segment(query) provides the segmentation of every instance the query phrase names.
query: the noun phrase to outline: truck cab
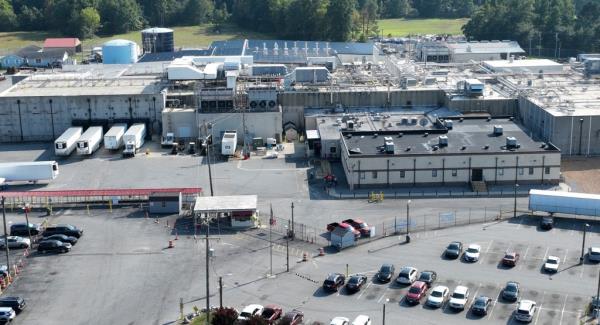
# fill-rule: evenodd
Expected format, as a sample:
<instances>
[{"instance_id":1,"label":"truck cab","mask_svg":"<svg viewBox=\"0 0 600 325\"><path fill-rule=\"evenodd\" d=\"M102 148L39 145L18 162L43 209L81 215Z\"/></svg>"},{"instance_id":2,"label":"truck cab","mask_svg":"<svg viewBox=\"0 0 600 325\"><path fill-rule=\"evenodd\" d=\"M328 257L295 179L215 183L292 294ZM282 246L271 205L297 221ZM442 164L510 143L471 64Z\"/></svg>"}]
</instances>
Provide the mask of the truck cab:
<instances>
[{"instance_id":1,"label":"truck cab","mask_svg":"<svg viewBox=\"0 0 600 325\"><path fill-rule=\"evenodd\" d=\"M125 144L125 148L123 152L123 156L126 157L133 157L136 155L137 151L135 142L131 141L130 141Z\"/></svg>"},{"instance_id":2,"label":"truck cab","mask_svg":"<svg viewBox=\"0 0 600 325\"><path fill-rule=\"evenodd\" d=\"M169 148L172 147L175 142L175 137L174 133L170 132L161 138L161 147L165 148Z\"/></svg>"}]
</instances>

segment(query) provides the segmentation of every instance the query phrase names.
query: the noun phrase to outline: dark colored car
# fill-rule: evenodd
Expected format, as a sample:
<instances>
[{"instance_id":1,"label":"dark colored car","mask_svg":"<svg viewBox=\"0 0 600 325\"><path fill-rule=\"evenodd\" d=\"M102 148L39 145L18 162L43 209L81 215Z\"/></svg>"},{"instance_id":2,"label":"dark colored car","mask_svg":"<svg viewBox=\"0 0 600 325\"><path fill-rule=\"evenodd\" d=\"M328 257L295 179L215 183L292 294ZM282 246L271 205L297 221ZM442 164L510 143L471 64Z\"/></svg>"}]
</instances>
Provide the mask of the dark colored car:
<instances>
[{"instance_id":1,"label":"dark colored car","mask_svg":"<svg viewBox=\"0 0 600 325\"><path fill-rule=\"evenodd\" d=\"M540 224L540 228L545 230L549 230L553 228L554 224L554 218L550 216L544 216L546 217L542 217Z\"/></svg>"},{"instance_id":2,"label":"dark colored car","mask_svg":"<svg viewBox=\"0 0 600 325\"><path fill-rule=\"evenodd\" d=\"M58 240L64 243L68 243L72 245L74 245L76 244L78 240L76 237L64 235L62 234L54 234L56 235L51 235L43 238L43 240Z\"/></svg>"},{"instance_id":3,"label":"dark colored car","mask_svg":"<svg viewBox=\"0 0 600 325\"><path fill-rule=\"evenodd\" d=\"M472 305L471 309L473 314L480 315L486 315L492 303L492 299L488 297L484 296L480 296L478 297L477 297Z\"/></svg>"},{"instance_id":4,"label":"dark colored car","mask_svg":"<svg viewBox=\"0 0 600 325\"><path fill-rule=\"evenodd\" d=\"M506 252L502 260L502 264L505 266L507 266L512 267L516 265L518 261L520 256L518 253L514 252Z\"/></svg>"},{"instance_id":5,"label":"dark colored car","mask_svg":"<svg viewBox=\"0 0 600 325\"><path fill-rule=\"evenodd\" d=\"M390 264L383 264L377 274L377 279L382 282L389 282L392 278L393 277L395 272L395 268L394 265Z\"/></svg>"},{"instance_id":6,"label":"dark colored car","mask_svg":"<svg viewBox=\"0 0 600 325\"><path fill-rule=\"evenodd\" d=\"M367 281L367 277L364 275L354 275L352 276L351 276L346 285L347 290L351 292L358 292Z\"/></svg>"},{"instance_id":7,"label":"dark colored car","mask_svg":"<svg viewBox=\"0 0 600 325\"><path fill-rule=\"evenodd\" d=\"M462 254L463 249L463 245L461 242L455 241L450 243L447 247L445 251L445 256L448 258L456 259L457 258Z\"/></svg>"},{"instance_id":8,"label":"dark colored car","mask_svg":"<svg viewBox=\"0 0 600 325\"><path fill-rule=\"evenodd\" d=\"M426 271L422 271L417 279L417 281L419 281L427 283L430 288L436 280L437 278L437 273L434 271L428 270L424 270Z\"/></svg>"},{"instance_id":9,"label":"dark colored car","mask_svg":"<svg viewBox=\"0 0 600 325\"><path fill-rule=\"evenodd\" d=\"M269 324L272 324L281 317L283 312L281 307L277 305L271 304L265 306L262 312L261 317L266 320Z\"/></svg>"},{"instance_id":10,"label":"dark colored car","mask_svg":"<svg viewBox=\"0 0 600 325\"><path fill-rule=\"evenodd\" d=\"M420 301L426 294L429 287L427 283L420 281L415 281L411 286L406 296L405 297L407 302L413 304L418 304Z\"/></svg>"},{"instance_id":11,"label":"dark colored car","mask_svg":"<svg viewBox=\"0 0 600 325\"><path fill-rule=\"evenodd\" d=\"M279 321L278 325L298 325L302 323L303 322L303 318L304 316L302 312L294 309L293 311L287 312L280 322Z\"/></svg>"},{"instance_id":12,"label":"dark colored car","mask_svg":"<svg viewBox=\"0 0 600 325\"><path fill-rule=\"evenodd\" d=\"M327 290L328 291L336 291L345 284L345 276L339 273L333 273L328 275L327 279L324 281L323 285L323 289Z\"/></svg>"},{"instance_id":13,"label":"dark colored car","mask_svg":"<svg viewBox=\"0 0 600 325\"><path fill-rule=\"evenodd\" d=\"M38 248L38 252L42 253L51 252L65 253L71 250L71 244L62 242L57 240L44 240L39 243Z\"/></svg>"},{"instance_id":14,"label":"dark colored car","mask_svg":"<svg viewBox=\"0 0 600 325\"><path fill-rule=\"evenodd\" d=\"M502 291L502 297L504 300L511 301L517 301L519 297L520 289L520 285L518 282L512 281L508 281Z\"/></svg>"},{"instance_id":15,"label":"dark colored car","mask_svg":"<svg viewBox=\"0 0 600 325\"><path fill-rule=\"evenodd\" d=\"M66 224L60 224L58 225L52 225L47 227L43 233L43 236L46 237L57 234L61 234L74 237L79 238L83 235L83 230L79 229L72 225Z\"/></svg>"},{"instance_id":16,"label":"dark colored car","mask_svg":"<svg viewBox=\"0 0 600 325\"><path fill-rule=\"evenodd\" d=\"M11 225L10 230L10 235L13 236L29 236L29 232L33 236L40 234L41 230L41 229L40 225L36 224L29 223L29 227L27 223L15 223Z\"/></svg>"},{"instance_id":17,"label":"dark colored car","mask_svg":"<svg viewBox=\"0 0 600 325\"><path fill-rule=\"evenodd\" d=\"M24 299L19 297L0 297L0 307L10 307L18 313L22 311L26 307L26 303Z\"/></svg>"}]
</instances>

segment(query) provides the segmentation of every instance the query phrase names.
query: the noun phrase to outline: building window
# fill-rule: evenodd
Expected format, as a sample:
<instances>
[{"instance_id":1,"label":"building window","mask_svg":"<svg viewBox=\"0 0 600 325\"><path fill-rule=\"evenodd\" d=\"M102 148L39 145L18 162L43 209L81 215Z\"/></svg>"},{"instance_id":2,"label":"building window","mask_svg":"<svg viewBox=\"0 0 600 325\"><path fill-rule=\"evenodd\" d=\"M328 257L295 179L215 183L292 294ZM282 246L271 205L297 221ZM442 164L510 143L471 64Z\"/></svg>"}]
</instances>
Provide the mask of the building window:
<instances>
[{"instance_id":1,"label":"building window","mask_svg":"<svg viewBox=\"0 0 600 325\"><path fill-rule=\"evenodd\" d=\"M457 176L457 171L458 170L454 169L452 171L452 176L455 177Z\"/></svg>"},{"instance_id":2,"label":"building window","mask_svg":"<svg viewBox=\"0 0 600 325\"><path fill-rule=\"evenodd\" d=\"M545 167L545 174L550 174L550 167Z\"/></svg>"},{"instance_id":3,"label":"building window","mask_svg":"<svg viewBox=\"0 0 600 325\"><path fill-rule=\"evenodd\" d=\"M518 170L518 174L520 175L524 175L524 168L522 167L521 166Z\"/></svg>"},{"instance_id":4,"label":"building window","mask_svg":"<svg viewBox=\"0 0 600 325\"><path fill-rule=\"evenodd\" d=\"M35 61L38 65L39 64L41 63L41 59L37 58L39 59L35 59Z\"/></svg>"},{"instance_id":5,"label":"building window","mask_svg":"<svg viewBox=\"0 0 600 325\"><path fill-rule=\"evenodd\" d=\"M529 172L528 170L529 175L533 175L534 173L534 168L533 167L529 167Z\"/></svg>"},{"instance_id":6,"label":"building window","mask_svg":"<svg viewBox=\"0 0 600 325\"><path fill-rule=\"evenodd\" d=\"M406 171L402 170L400 172L400 178L405 178L405 172Z\"/></svg>"},{"instance_id":7,"label":"building window","mask_svg":"<svg viewBox=\"0 0 600 325\"><path fill-rule=\"evenodd\" d=\"M437 177L437 170L432 170L432 177Z\"/></svg>"},{"instance_id":8,"label":"building window","mask_svg":"<svg viewBox=\"0 0 600 325\"><path fill-rule=\"evenodd\" d=\"M373 171L372 173L372 177L373 179L377 179L378 174L377 171Z\"/></svg>"},{"instance_id":9,"label":"building window","mask_svg":"<svg viewBox=\"0 0 600 325\"><path fill-rule=\"evenodd\" d=\"M336 152L336 147L330 147L330 153L335 154Z\"/></svg>"},{"instance_id":10,"label":"building window","mask_svg":"<svg viewBox=\"0 0 600 325\"><path fill-rule=\"evenodd\" d=\"M360 172L360 179L365 179L365 172Z\"/></svg>"},{"instance_id":11,"label":"building window","mask_svg":"<svg viewBox=\"0 0 600 325\"><path fill-rule=\"evenodd\" d=\"M499 168L498 170L498 174L499 176L503 176L504 174L504 170L503 168Z\"/></svg>"}]
</instances>

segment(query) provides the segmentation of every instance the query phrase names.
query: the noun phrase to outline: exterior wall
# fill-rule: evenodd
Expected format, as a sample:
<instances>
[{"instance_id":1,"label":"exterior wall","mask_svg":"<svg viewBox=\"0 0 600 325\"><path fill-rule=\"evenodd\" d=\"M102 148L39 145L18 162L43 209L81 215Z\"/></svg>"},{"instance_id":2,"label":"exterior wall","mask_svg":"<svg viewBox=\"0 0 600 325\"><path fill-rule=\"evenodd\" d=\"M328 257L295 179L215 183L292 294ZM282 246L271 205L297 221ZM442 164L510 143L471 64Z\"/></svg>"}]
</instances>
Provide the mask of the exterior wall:
<instances>
[{"instance_id":1,"label":"exterior wall","mask_svg":"<svg viewBox=\"0 0 600 325\"><path fill-rule=\"evenodd\" d=\"M198 138L199 134L198 125L196 121L196 109L179 109L165 108L162 112L162 136L164 137L169 132L173 132L176 138Z\"/></svg>"},{"instance_id":2,"label":"exterior wall","mask_svg":"<svg viewBox=\"0 0 600 325\"><path fill-rule=\"evenodd\" d=\"M502 59L500 53L482 53L484 54L476 53L451 53L451 62L460 63L468 62L472 60L475 61L498 60Z\"/></svg>"},{"instance_id":3,"label":"exterior wall","mask_svg":"<svg viewBox=\"0 0 600 325\"><path fill-rule=\"evenodd\" d=\"M92 124L101 125L105 123L110 125L111 121L140 120L151 120L153 134L161 130L161 112L165 104L164 94L146 94L144 95L118 96L105 95L101 96L76 96L72 97L54 96L26 97L19 98L13 97L0 97L0 142L39 141L52 141L69 127L73 126L73 121L88 121Z\"/></svg>"},{"instance_id":4,"label":"exterior wall","mask_svg":"<svg viewBox=\"0 0 600 325\"><path fill-rule=\"evenodd\" d=\"M447 99L446 106L450 109L464 113L483 112L489 113L493 116L515 116L518 111L518 101L514 99L487 99L483 98L477 99L459 99L456 98L452 99Z\"/></svg>"},{"instance_id":5,"label":"exterior wall","mask_svg":"<svg viewBox=\"0 0 600 325\"><path fill-rule=\"evenodd\" d=\"M279 142L281 138L283 130L282 116L281 112L257 112L253 113L201 113L197 115L197 119L200 135L204 135L207 132L204 127L204 122L213 124L212 130L207 131L213 136L213 143L221 143L222 135L226 130L237 130L239 143L243 143L243 120L242 118L245 114L245 123L247 131L247 143L251 144L254 137L271 138L275 138Z\"/></svg>"}]
</instances>

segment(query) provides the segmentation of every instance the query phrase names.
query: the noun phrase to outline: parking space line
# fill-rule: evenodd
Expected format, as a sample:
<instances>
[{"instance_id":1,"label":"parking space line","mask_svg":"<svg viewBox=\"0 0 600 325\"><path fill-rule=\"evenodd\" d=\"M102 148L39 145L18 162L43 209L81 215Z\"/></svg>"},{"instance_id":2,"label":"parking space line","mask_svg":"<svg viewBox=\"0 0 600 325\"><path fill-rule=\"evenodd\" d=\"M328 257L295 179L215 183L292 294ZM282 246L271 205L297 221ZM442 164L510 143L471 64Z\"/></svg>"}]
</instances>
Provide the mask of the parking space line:
<instances>
[{"instance_id":1,"label":"parking space line","mask_svg":"<svg viewBox=\"0 0 600 325\"><path fill-rule=\"evenodd\" d=\"M382 295L378 300L377 303L381 303L381 302L386 295L386 294L389 290L389 287L387 287L384 291Z\"/></svg>"},{"instance_id":2,"label":"parking space line","mask_svg":"<svg viewBox=\"0 0 600 325\"><path fill-rule=\"evenodd\" d=\"M565 251L565 255L563 261L564 262L568 261L567 260L567 255L569 250L567 248Z\"/></svg>"},{"instance_id":3,"label":"parking space line","mask_svg":"<svg viewBox=\"0 0 600 325\"><path fill-rule=\"evenodd\" d=\"M537 312L535 320L534 325L537 324L539 318L539 314L540 315L545 297L546 292L544 291L543 290L542 302L540 304L538 310L539 308L538 314Z\"/></svg>"},{"instance_id":4,"label":"parking space line","mask_svg":"<svg viewBox=\"0 0 600 325\"><path fill-rule=\"evenodd\" d=\"M372 284L372 282L369 282L363 291L362 289L359 295L358 295L356 299L359 300L362 296L369 288Z\"/></svg>"},{"instance_id":5,"label":"parking space line","mask_svg":"<svg viewBox=\"0 0 600 325\"><path fill-rule=\"evenodd\" d=\"M488 245L485 252L487 254L481 256L479 260L479 264L482 264L484 259L485 259L485 256L486 256L490 249L493 243L493 240L491 240Z\"/></svg>"},{"instance_id":6,"label":"parking space line","mask_svg":"<svg viewBox=\"0 0 600 325\"><path fill-rule=\"evenodd\" d=\"M582 278L584 273L585 267L585 263L582 263L581 265L581 269L580 276L578 277Z\"/></svg>"},{"instance_id":7,"label":"parking space line","mask_svg":"<svg viewBox=\"0 0 600 325\"><path fill-rule=\"evenodd\" d=\"M546 261L546 257L547 257L549 250L549 246L546 250L545 255L544 253L543 261Z\"/></svg>"},{"instance_id":8,"label":"parking space line","mask_svg":"<svg viewBox=\"0 0 600 325\"><path fill-rule=\"evenodd\" d=\"M566 294L565 299L563 305L562 312L561 310L561 315L560 319L559 324L562 324L563 318L565 311L568 295L569 294Z\"/></svg>"},{"instance_id":9,"label":"parking space line","mask_svg":"<svg viewBox=\"0 0 600 325\"><path fill-rule=\"evenodd\" d=\"M517 229L520 229L523 223L524 219L523 217L520 217L520 220L517 226Z\"/></svg>"},{"instance_id":10,"label":"parking space line","mask_svg":"<svg viewBox=\"0 0 600 325\"><path fill-rule=\"evenodd\" d=\"M498 295L495 295L495 297L492 303L492 307L490 311L488 316L488 320L490 320L496 305L498 301ZM496 290L499 286L499 283L498 285L497 283L495 288Z\"/></svg>"}]
</instances>

